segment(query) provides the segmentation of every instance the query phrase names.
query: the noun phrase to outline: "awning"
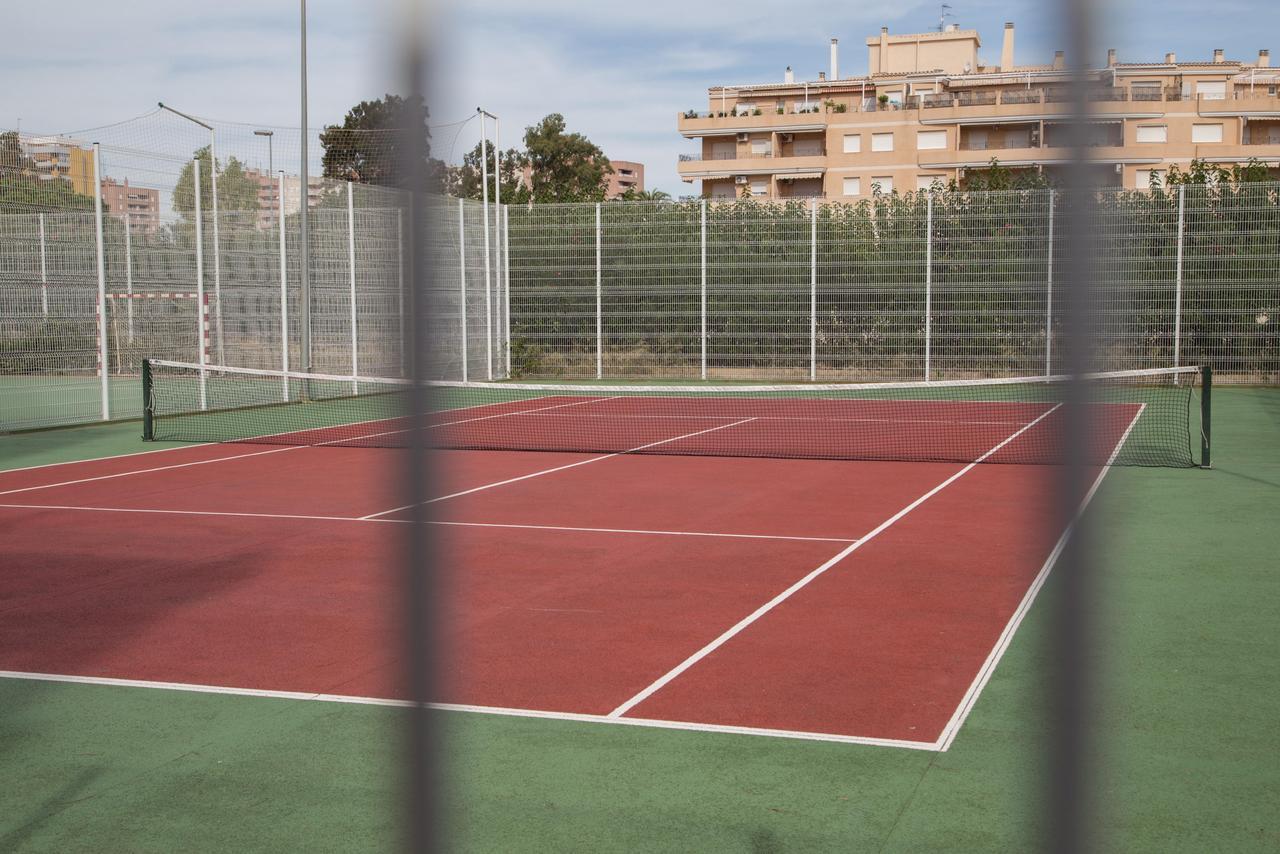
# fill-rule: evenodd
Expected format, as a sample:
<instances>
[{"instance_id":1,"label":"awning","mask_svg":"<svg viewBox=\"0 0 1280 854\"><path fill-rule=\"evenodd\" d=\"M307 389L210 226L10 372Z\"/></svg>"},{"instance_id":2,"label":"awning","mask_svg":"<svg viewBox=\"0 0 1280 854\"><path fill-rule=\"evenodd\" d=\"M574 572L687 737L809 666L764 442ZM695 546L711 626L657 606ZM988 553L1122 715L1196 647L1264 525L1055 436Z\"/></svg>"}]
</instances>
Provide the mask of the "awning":
<instances>
[{"instance_id":1,"label":"awning","mask_svg":"<svg viewBox=\"0 0 1280 854\"><path fill-rule=\"evenodd\" d=\"M800 173L781 174L777 175L777 180L781 181L788 180L798 180L819 179L823 178L823 172L804 172Z\"/></svg>"}]
</instances>

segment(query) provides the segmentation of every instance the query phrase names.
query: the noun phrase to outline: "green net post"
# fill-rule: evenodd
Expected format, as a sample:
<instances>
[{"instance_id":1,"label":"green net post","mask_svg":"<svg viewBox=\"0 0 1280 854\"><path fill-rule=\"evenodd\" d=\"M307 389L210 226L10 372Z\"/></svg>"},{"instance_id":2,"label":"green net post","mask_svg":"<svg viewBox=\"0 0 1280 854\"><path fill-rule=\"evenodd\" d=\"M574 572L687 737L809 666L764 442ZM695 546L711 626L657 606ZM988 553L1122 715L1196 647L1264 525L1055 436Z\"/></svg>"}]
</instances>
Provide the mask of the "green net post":
<instances>
[{"instance_id":1,"label":"green net post","mask_svg":"<svg viewBox=\"0 0 1280 854\"><path fill-rule=\"evenodd\" d=\"M143 359L142 364L143 424L143 441L154 441L154 400L152 392L152 367L149 359Z\"/></svg>"},{"instance_id":2,"label":"green net post","mask_svg":"<svg viewBox=\"0 0 1280 854\"><path fill-rule=\"evenodd\" d=\"M1202 366L1201 411L1201 467L1206 469L1211 468L1211 415L1212 383L1212 368L1208 365Z\"/></svg>"}]
</instances>

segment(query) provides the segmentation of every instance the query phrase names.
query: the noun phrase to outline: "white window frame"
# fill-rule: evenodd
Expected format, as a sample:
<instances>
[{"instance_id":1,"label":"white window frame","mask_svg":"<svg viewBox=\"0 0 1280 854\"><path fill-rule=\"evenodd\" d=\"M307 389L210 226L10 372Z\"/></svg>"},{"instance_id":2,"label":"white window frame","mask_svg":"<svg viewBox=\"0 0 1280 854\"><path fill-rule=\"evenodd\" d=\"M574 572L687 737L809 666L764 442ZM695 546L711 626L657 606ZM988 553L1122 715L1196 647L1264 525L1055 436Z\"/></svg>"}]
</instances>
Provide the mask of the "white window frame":
<instances>
[{"instance_id":1,"label":"white window frame","mask_svg":"<svg viewBox=\"0 0 1280 854\"><path fill-rule=\"evenodd\" d=\"M763 197L768 195L768 180L764 181L751 181L749 184L750 190L752 197Z\"/></svg>"},{"instance_id":2,"label":"white window frame","mask_svg":"<svg viewBox=\"0 0 1280 854\"><path fill-rule=\"evenodd\" d=\"M843 137L842 152L847 154L851 153L856 154L861 153L861 134L845 134Z\"/></svg>"},{"instance_id":3,"label":"white window frame","mask_svg":"<svg viewBox=\"0 0 1280 854\"><path fill-rule=\"evenodd\" d=\"M874 152L890 152L894 150L894 135L891 131L884 133L872 133L872 143L871 150Z\"/></svg>"},{"instance_id":4,"label":"white window frame","mask_svg":"<svg viewBox=\"0 0 1280 854\"><path fill-rule=\"evenodd\" d=\"M756 104L752 103L742 103L740 102L734 106L734 114L737 116L743 116L750 115L758 108Z\"/></svg>"},{"instance_id":5,"label":"white window frame","mask_svg":"<svg viewBox=\"0 0 1280 854\"><path fill-rule=\"evenodd\" d=\"M1202 100L1225 100L1227 97L1227 81L1224 80L1220 81L1197 81L1196 88L1197 97Z\"/></svg>"},{"instance_id":6,"label":"white window frame","mask_svg":"<svg viewBox=\"0 0 1280 854\"><path fill-rule=\"evenodd\" d=\"M854 176L842 178L842 194L847 197L861 195L861 178Z\"/></svg>"},{"instance_id":7,"label":"white window frame","mask_svg":"<svg viewBox=\"0 0 1280 854\"><path fill-rule=\"evenodd\" d=\"M1224 136L1224 127L1223 123L1197 123L1192 125L1192 138L1191 140L1193 144L1217 144L1223 142ZM1203 134L1216 129L1215 138L1208 138Z\"/></svg>"},{"instance_id":8,"label":"white window frame","mask_svg":"<svg viewBox=\"0 0 1280 854\"><path fill-rule=\"evenodd\" d=\"M947 150L947 132L944 130L917 131L917 150Z\"/></svg>"},{"instance_id":9,"label":"white window frame","mask_svg":"<svg viewBox=\"0 0 1280 854\"><path fill-rule=\"evenodd\" d=\"M916 180L916 188L918 192L927 191L934 189L940 189L945 187L946 179L944 175L917 175Z\"/></svg>"},{"instance_id":10,"label":"white window frame","mask_svg":"<svg viewBox=\"0 0 1280 854\"><path fill-rule=\"evenodd\" d=\"M751 154L757 156L767 156L771 154L771 148L769 139L753 139L749 141L749 149Z\"/></svg>"},{"instance_id":11,"label":"white window frame","mask_svg":"<svg viewBox=\"0 0 1280 854\"><path fill-rule=\"evenodd\" d=\"M884 195L888 195L892 193L894 189L892 176L875 176L871 178L871 189L874 194L877 190Z\"/></svg>"},{"instance_id":12,"label":"white window frame","mask_svg":"<svg viewBox=\"0 0 1280 854\"><path fill-rule=\"evenodd\" d=\"M1159 143L1167 143L1168 130L1167 125L1139 125L1136 130L1135 141L1140 144Z\"/></svg>"}]
</instances>

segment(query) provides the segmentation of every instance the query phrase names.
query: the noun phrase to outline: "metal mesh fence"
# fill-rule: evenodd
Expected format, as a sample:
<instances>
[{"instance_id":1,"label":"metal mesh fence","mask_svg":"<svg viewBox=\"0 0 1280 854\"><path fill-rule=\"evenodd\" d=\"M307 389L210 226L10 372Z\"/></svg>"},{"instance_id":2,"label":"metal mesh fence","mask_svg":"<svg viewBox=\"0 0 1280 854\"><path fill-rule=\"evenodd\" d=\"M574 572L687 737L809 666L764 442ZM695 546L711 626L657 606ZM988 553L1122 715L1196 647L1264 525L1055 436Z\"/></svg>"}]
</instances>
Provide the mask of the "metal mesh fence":
<instances>
[{"instance_id":1,"label":"metal mesh fence","mask_svg":"<svg viewBox=\"0 0 1280 854\"><path fill-rule=\"evenodd\" d=\"M440 379L586 378L832 381L1026 376L1059 371L1053 270L1062 265L1061 196L1053 191L881 194L859 203L637 202L504 208L439 197L428 204L434 228L411 222L402 192L321 178L308 181L262 167L261 139L234 125L218 149L216 218L209 136L156 118L97 147L71 137L0 136L0 430L139 415L138 362L147 355L224 365L394 377L404 375L409 334L404 258L415 244L429 249L439 273L428 337ZM1280 375L1280 185L1259 183L1103 193L1095 210L1103 242L1097 367L1115 371L1207 362L1225 382L1274 382ZM305 194L310 216L311 356L302 355L299 214ZM101 227L94 212L95 186L103 199Z\"/></svg>"},{"instance_id":2,"label":"metal mesh fence","mask_svg":"<svg viewBox=\"0 0 1280 854\"><path fill-rule=\"evenodd\" d=\"M509 209L513 374L525 377L705 377L714 379L929 379L1037 375L1061 369L1054 343L1061 317L1054 307L1054 268L1062 266L1061 195L1050 189L1009 192L896 194L848 204L687 201L535 206ZM1096 364L1108 371L1209 363L1226 382L1275 382L1280 374L1280 337L1275 329L1280 294L1280 185L1260 183L1229 186L1189 185L1151 191L1101 193L1096 213L1105 245L1098 281L1100 326Z\"/></svg>"}]
</instances>

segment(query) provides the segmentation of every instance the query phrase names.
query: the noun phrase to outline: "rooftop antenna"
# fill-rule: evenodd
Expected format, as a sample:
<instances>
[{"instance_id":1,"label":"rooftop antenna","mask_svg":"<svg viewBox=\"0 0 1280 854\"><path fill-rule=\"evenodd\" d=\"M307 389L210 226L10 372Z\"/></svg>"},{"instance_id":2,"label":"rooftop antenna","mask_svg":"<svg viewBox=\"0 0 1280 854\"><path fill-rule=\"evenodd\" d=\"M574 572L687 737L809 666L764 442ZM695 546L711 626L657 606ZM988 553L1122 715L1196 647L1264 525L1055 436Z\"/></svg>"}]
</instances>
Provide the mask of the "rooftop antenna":
<instances>
[{"instance_id":1,"label":"rooftop antenna","mask_svg":"<svg viewBox=\"0 0 1280 854\"><path fill-rule=\"evenodd\" d=\"M939 22L938 27L938 32L944 32L946 28L946 18L954 18L954 16L951 12L952 6L943 2L941 5Z\"/></svg>"}]
</instances>

